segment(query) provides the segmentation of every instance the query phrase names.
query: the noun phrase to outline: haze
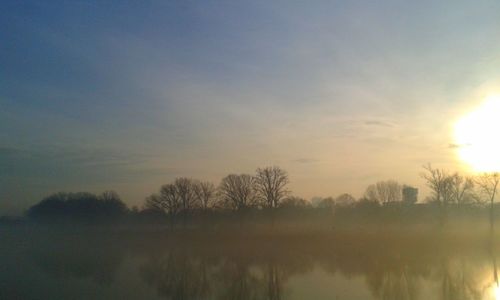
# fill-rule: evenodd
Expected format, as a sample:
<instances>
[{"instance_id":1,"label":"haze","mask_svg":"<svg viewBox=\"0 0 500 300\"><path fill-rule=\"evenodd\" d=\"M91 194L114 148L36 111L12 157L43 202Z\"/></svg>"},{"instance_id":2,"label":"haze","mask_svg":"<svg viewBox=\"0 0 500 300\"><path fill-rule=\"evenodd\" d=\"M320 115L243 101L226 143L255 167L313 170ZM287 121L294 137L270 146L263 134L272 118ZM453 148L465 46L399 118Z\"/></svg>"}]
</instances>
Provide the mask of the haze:
<instances>
[{"instance_id":1,"label":"haze","mask_svg":"<svg viewBox=\"0 0 500 300\"><path fill-rule=\"evenodd\" d=\"M137 3L121 1L70 2L6 1L0 12L0 214L18 213L44 196L57 191L91 191L116 190L129 205L138 205L162 184L182 175L216 182L229 173L253 172L260 166L279 165L290 173L290 188L294 194L304 197L337 195L346 191L360 197L366 186L376 181L393 178L423 189L424 184L419 174L422 165L430 162L439 167L467 172L470 168L459 160L453 134L454 123L488 96L500 93L500 3L493 1L418 1L402 3L395 1L317 1L313 2L255 1L245 3L230 1L149 1Z\"/></svg>"}]
</instances>

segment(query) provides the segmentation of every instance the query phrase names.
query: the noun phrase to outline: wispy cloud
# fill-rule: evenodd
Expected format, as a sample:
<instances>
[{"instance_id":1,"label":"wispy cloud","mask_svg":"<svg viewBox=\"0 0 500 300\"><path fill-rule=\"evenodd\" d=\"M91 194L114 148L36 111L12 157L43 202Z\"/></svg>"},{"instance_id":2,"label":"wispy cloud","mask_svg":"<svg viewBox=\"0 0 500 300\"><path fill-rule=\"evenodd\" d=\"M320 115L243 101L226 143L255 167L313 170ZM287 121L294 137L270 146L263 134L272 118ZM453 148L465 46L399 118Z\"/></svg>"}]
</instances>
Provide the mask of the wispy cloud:
<instances>
[{"instance_id":1,"label":"wispy cloud","mask_svg":"<svg viewBox=\"0 0 500 300\"><path fill-rule=\"evenodd\" d=\"M470 143L460 144L450 143L448 146L448 148L453 149L458 149L471 146L471 144Z\"/></svg>"},{"instance_id":2,"label":"wispy cloud","mask_svg":"<svg viewBox=\"0 0 500 300\"><path fill-rule=\"evenodd\" d=\"M86 174L93 178L103 178L100 174L104 171L108 173L118 174L125 169L141 165L146 163L150 157L148 155L108 149L87 147L82 148L49 146L41 146L29 148L20 148L4 146L0 148L0 176L16 177L25 178L42 175L63 182L79 176L82 174Z\"/></svg>"},{"instance_id":3,"label":"wispy cloud","mask_svg":"<svg viewBox=\"0 0 500 300\"><path fill-rule=\"evenodd\" d=\"M14 159L22 157L25 158L33 158L54 161L62 161L75 164L107 165L114 164L130 164L143 162L147 156L145 154L131 153L123 151L94 147L84 147L80 148L72 147L50 146L45 145L29 148L7 147L9 146L0 147L0 158L4 160Z\"/></svg>"},{"instance_id":4,"label":"wispy cloud","mask_svg":"<svg viewBox=\"0 0 500 300\"><path fill-rule=\"evenodd\" d=\"M392 127L393 127L397 126L393 123L387 121L375 120L368 120L364 122L365 125L372 126Z\"/></svg>"},{"instance_id":5,"label":"wispy cloud","mask_svg":"<svg viewBox=\"0 0 500 300\"><path fill-rule=\"evenodd\" d=\"M320 160L309 158L300 158L292 160L292 162L302 164L307 164L316 163L320 162Z\"/></svg>"}]
</instances>

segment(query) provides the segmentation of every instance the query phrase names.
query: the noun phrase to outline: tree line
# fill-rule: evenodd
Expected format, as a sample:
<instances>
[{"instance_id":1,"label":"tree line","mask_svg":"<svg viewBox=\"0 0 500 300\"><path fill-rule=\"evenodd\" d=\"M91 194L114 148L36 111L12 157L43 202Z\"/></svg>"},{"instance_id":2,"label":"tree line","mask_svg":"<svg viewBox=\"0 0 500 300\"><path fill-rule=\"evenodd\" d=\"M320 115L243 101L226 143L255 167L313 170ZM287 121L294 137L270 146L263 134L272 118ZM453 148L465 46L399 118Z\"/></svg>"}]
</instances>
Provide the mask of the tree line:
<instances>
[{"instance_id":1,"label":"tree line","mask_svg":"<svg viewBox=\"0 0 500 300\"><path fill-rule=\"evenodd\" d=\"M145 203L145 208L160 210L171 216L188 213L194 210L227 209L236 211L240 211L252 208L263 208L272 209L280 207L286 200L291 201L302 201L294 197L289 198L290 192L287 186L289 182L289 178L287 172L277 166L272 167L258 168L255 175L245 174L230 174L223 178L218 186L210 182L197 180L183 177L177 178L171 183L163 185L158 192L146 198Z\"/></svg>"},{"instance_id":2,"label":"tree line","mask_svg":"<svg viewBox=\"0 0 500 300\"><path fill-rule=\"evenodd\" d=\"M432 193L423 201L418 202L418 189L392 180L380 181L368 186L360 200L346 193L337 197L315 198L311 201L292 195L288 186L290 182L288 172L277 166L258 168L254 174L228 174L217 185L211 182L184 177L175 178L172 182L162 185L157 192L147 196L141 208L128 209L116 192L110 191L97 195L86 193L58 193L47 197L27 210L27 216L35 220L90 220L115 219L125 215L134 215L147 219L157 218L169 221L171 226L188 223L193 217L222 214L233 214L240 217L247 213L266 213L272 218L279 213L294 211L321 210L339 216L344 215L354 216L353 212L363 211L366 218L386 209L404 208L406 212L417 205L431 208L442 225L448 221L449 212L458 208L489 208L490 226L493 230L494 207L500 176L496 173L485 173L473 178L433 167L429 164L423 167L422 177Z\"/></svg>"},{"instance_id":3,"label":"tree line","mask_svg":"<svg viewBox=\"0 0 500 300\"><path fill-rule=\"evenodd\" d=\"M433 203L438 205L440 214L439 218L442 225L447 221L450 208L455 207L488 206L489 210L489 214L490 230L493 231L494 225L494 207L500 181L500 173L497 172L483 173L474 177L470 176L463 176L457 172L452 173L442 169L434 168L429 164L423 167L425 171L420 174L430 189L432 193L426 202Z\"/></svg>"}]
</instances>

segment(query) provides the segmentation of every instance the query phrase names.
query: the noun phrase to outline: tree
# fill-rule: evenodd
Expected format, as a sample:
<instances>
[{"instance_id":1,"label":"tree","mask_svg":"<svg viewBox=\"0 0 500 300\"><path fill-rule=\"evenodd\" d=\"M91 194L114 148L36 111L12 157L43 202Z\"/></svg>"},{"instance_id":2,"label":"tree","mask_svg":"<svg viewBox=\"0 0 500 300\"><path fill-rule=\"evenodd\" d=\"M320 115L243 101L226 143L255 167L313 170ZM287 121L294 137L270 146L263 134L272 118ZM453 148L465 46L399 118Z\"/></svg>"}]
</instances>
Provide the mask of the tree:
<instances>
[{"instance_id":1,"label":"tree","mask_svg":"<svg viewBox=\"0 0 500 300\"><path fill-rule=\"evenodd\" d=\"M114 191L110 190L108 191L104 191L100 196L99 194L99 199L103 201L121 201L119 195Z\"/></svg>"},{"instance_id":2,"label":"tree","mask_svg":"<svg viewBox=\"0 0 500 300\"><path fill-rule=\"evenodd\" d=\"M216 193L216 189L214 185L210 182L202 181L196 181L193 185L193 191L198 203L201 205L202 209L206 211L214 205L214 201Z\"/></svg>"},{"instance_id":3,"label":"tree","mask_svg":"<svg viewBox=\"0 0 500 300\"><path fill-rule=\"evenodd\" d=\"M280 202L279 207L284 208L291 208L289 209L296 208L296 209L303 208L307 208L312 207L311 203L308 201L300 197L295 196L291 196L284 199Z\"/></svg>"},{"instance_id":4,"label":"tree","mask_svg":"<svg viewBox=\"0 0 500 300\"><path fill-rule=\"evenodd\" d=\"M487 198L490 204L490 231L493 232L494 228L494 217L493 213L495 199L500 181L500 173L495 172L493 173L484 173L477 177L476 182L480 190Z\"/></svg>"},{"instance_id":5,"label":"tree","mask_svg":"<svg viewBox=\"0 0 500 300\"><path fill-rule=\"evenodd\" d=\"M144 208L143 210L156 210L160 211L169 212L167 208L167 206L158 194L150 194L152 195L146 197L145 199Z\"/></svg>"},{"instance_id":6,"label":"tree","mask_svg":"<svg viewBox=\"0 0 500 300\"><path fill-rule=\"evenodd\" d=\"M458 205L461 206L469 202L471 202L474 197L472 196L474 186L474 182L472 178L462 176L456 173L451 175L449 181L450 179L452 197L452 201Z\"/></svg>"},{"instance_id":7,"label":"tree","mask_svg":"<svg viewBox=\"0 0 500 300\"><path fill-rule=\"evenodd\" d=\"M261 168L257 168L255 179L255 184L257 195L267 208L274 208L278 207L280 203L290 192L286 189L286 185L290 182L288 177L287 172L276 166L271 167Z\"/></svg>"},{"instance_id":8,"label":"tree","mask_svg":"<svg viewBox=\"0 0 500 300\"><path fill-rule=\"evenodd\" d=\"M102 202L103 209L107 215L121 215L126 213L128 209L124 202L121 199L117 192L113 191L106 191L99 195L98 198Z\"/></svg>"},{"instance_id":9,"label":"tree","mask_svg":"<svg viewBox=\"0 0 500 300\"><path fill-rule=\"evenodd\" d=\"M183 177L179 177L181 178L176 178L173 184L175 187L179 198L181 202L181 208L184 213L186 213L197 206L195 193L194 192L194 183L192 179Z\"/></svg>"},{"instance_id":10,"label":"tree","mask_svg":"<svg viewBox=\"0 0 500 300\"><path fill-rule=\"evenodd\" d=\"M397 182L393 180L389 180L385 181L380 181L367 187L365 194L365 197L372 201L377 201L382 204L387 204L393 202L397 202L402 200L402 189L401 185Z\"/></svg>"},{"instance_id":11,"label":"tree","mask_svg":"<svg viewBox=\"0 0 500 300\"><path fill-rule=\"evenodd\" d=\"M327 209L333 209L335 205L335 201L332 197L328 197L323 199L318 203L318 208Z\"/></svg>"},{"instance_id":12,"label":"tree","mask_svg":"<svg viewBox=\"0 0 500 300\"><path fill-rule=\"evenodd\" d=\"M255 189L255 179L253 176L246 174L242 174L238 175L234 174L230 174L222 179L218 189L221 199L226 206L232 209L237 210L242 210L251 206L255 205L256 198Z\"/></svg>"},{"instance_id":13,"label":"tree","mask_svg":"<svg viewBox=\"0 0 500 300\"><path fill-rule=\"evenodd\" d=\"M440 221L442 227L446 221L447 213L447 208L450 202L452 202L453 197L454 193L452 176L449 175L446 171L438 169L433 169L431 165L429 164L424 167L425 172L421 173L421 177L426 181L427 186L431 189L432 193L432 201L439 205L440 215Z\"/></svg>"},{"instance_id":14,"label":"tree","mask_svg":"<svg viewBox=\"0 0 500 300\"><path fill-rule=\"evenodd\" d=\"M427 185L433 193L433 201L437 202L440 206L445 206L452 201L453 197L453 182L450 175L444 170L437 169L433 169L431 165L429 164L424 167L425 172L421 173L421 177L425 180Z\"/></svg>"},{"instance_id":15,"label":"tree","mask_svg":"<svg viewBox=\"0 0 500 300\"><path fill-rule=\"evenodd\" d=\"M79 192L81 193L56 193L45 198L38 203L29 208L27 214L30 218L41 221L53 222L66 221L81 221L85 222L94 221L106 221L126 214L128 209L115 192L106 192L99 196L89 193Z\"/></svg>"},{"instance_id":16,"label":"tree","mask_svg":"<svg viewBox=\"0 0 500 300\"><path fill-rule=\"evenodd\" d=\"M182 206L180 197L178 193L177 188L174 184L164 184L160 189L159 194L154 194L146 198L146 202L145 204L146 208L158 209L163 211L171 218L172 222L175 217L180 211Z\"/></svg>"},{"instance_id":17,"label":"tree","mask_svg":"<svg viewBox=\"0 0 500 300\"><path fill-rule=\"evenodd\" d=\"M346 193L339 195L335 200L335 205L345 207L353 205L356 201L356 199L351 195L347 193Z\"/></svg>"},{"instance_id":18,"label":"tree","mask_svg":"<svg viewBox=\"0 0 500 300\"><path fill-rule=\"evenodd\" d=\"M380 206L381 205L378 201L366 198L362 198L355 202L353 206L353 207L355 210L367 211L371 213L372 213L377 210Z\"/></svg>"}]
</instances>

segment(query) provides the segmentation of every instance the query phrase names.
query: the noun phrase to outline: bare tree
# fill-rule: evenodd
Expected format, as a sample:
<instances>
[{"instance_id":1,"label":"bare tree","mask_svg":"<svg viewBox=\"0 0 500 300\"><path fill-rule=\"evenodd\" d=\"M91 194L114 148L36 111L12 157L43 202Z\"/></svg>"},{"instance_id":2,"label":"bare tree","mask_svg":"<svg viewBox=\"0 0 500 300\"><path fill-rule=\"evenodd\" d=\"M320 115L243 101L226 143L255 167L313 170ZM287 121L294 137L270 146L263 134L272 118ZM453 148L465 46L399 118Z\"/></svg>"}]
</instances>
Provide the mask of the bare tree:
<instances>
[{"instance_id":1,"label":"bare tree","mask_svg":"<svg viewBox=\"0 0 500 300\"><path fill-rule=\"evenodd\" d=\"M490 231L493 232L494 228L494 204L498 188L500 181L500 173L495 172L493 173L486 173L482 174L476 178L476 183L480 189L481 193L485 195L490 204Z\"/></svg>"},{"instance_id":2,"label":"bare tree","mask_svg":"<svg viewBox=\"0 0 500 300\"><path fill-rule=\"evenodd\" d=\"M169 216L173 226L176 216L181 213L184 217L184 223L186 222L186 218L189 211L196 207L196 199L193 186L194 186L193 180L186 178L178 178L172 183L166 184L161 187L159 194L154 194L146 198L146 207L162 210Z\"/></svg>"},{"instance_id":3,"label":"bare tree","mask_svg":"<svg viewBox=\"0 0 500 300\"><path fill-rule=\"evenodd\" d=\"M439 205L440 209L440 221L442 226L446 222L447 212L447 208L450 202L452 202L454 194L453 183L452 176L447 173L446 171L438 169L433 169L431 165L429 164L423 167L426 172L421 173L421 177L425 180L428 187L432 190L433 194L431 199Z\"/></svg>"},{"instance_id":4,"label":"bare tree","mask_svg":"<svg viewBox=\"0 0 500 300\"><path fill-rule=\"evenodd\" d=\"M99 197L100 200L107 201L121 201L120 197L117 192L110 190L108 191L104 191Z\"/></svg>"},{"instance_id":5,"label":"bare tree","mask_svg":"<svg viewBox=\"0 0 500 300\"><path fill-rule=\"evenodd\" d=\"M145 205L146 208L155 209L160 210L166 213L169 217L172 225L174 224L176 215L180 212L182 206L180 198L175 185L171 184L164 184L160 189L159 194L154 194L146 198Z\"/></svg>"},{"instance_id":6,"label":"bare tree","mask_svg":"<svg viewBox=\"0 0 500 300\"><path fill-rule=\"evenodd\" d=\"M178 193L177 188L175 185L171 184L165 184L167 185L163 185L160 189L160 194L159 199L160 197L161 202L167 213L173 216L177 214L181 209L182 207L181 200Z\"/></svg>"},{"instance_id":7,"label":"bare tree","mask_svg":"<svg viewBox=\"0 0 500 300\"><path fill-rule=\"evenodd\" d=\"M433 193L432 200L440 204L445 206L451 202L453 198L453 189L451 176L445 170L437 169L433 169L431 165L429 164L423 167L426 172L421 173L421 177L425 180L428 187L432 190Z\"/></svg>"},{"instance_id":8,"label":"bare tree","mask_svg":"<svg viewBox=\"0 0 500 300\"><path fill-rule=\"evenodd\" d=\"M347 193L345 193L340 195L336 198L335 199L335 205L345 207L353 205L356 201L356 199L351 195Z\"/></svg>"},{"instance_id":9,"label":"bare tree","mask_svg":"<svg viewBox=\"0 0 500 300\"><path fill-rule=\"evenodd\" d=\"M237 175L235 174L231 174L223 178L219 186L219 192L221 199L227 207L237 210L241 210L249 207L255 205L256 196L255 193L255 179L253 176L246 174Z\"/></svg>"},{"instance_id":10,"label":"bare tree","mask_svg":"<svg viewBox=\"0 0 500 300\"><path fill-rule=\"evenodd\" d=\"M194 183L192 179L183 177L175 178L174 184L179 198L181 202L181 207L184 212L187 212L197 206L195 193L194 192Z\"/></svg>"},{"instance_id":11,"label":"bare tree","mask_svg":"<svg viewBox=\"0 0 500 300\"><path fill-rule=\"evenodd\" d=\"M216 189L214 185L210 182L204 181L195 181L193 185L193 191L198 203L201 204L202 209L206 211L207 210L213 206L216 193Z\"/></svg>"},{"instance_id":12,"label":"bare tree","mask_svg":"<svg viewBox=\"0 0 500 300\"><path fill-rule=\"evenodd\" d=\"M289 182L289 180L287 172L276 166L272 166L274 167L258 168L256 171L255 184L257 195L261 201L263 201L264 205L269 208L277 208L282 200L290 193L286 188L286 186Z\"/></svg>"},{"instance_id":13,"label":"bare tree","mask_svg":"<svg viewBox=\"0 0 500 300\"><path fill-rule=\"evenodd\" d=\"M282 208L307 208L312 207L311 203L303 198L295 196L291 196L284 199L280 202L279 206Z\"/></svg>"},{"instance_id":14,"label":"bare tree","mask_svg":"<svg viewBox=\"0 0 500 300\"><path fill-rule=\"evenodd\" d=\"M472 196L474 186L474 182L472 178L462 176L457 173L452 174L450 177L449 181L450 179L452 197L452 201L458 205L461 206L467 203L472 201L473 195Z\"/></svg>"},{"instance_id":15,"label":"bare tree","mask_svg":"<svg viewBox=\"0 0 500 300\"><path fill-rule=\"evenodd\" d=\"M371 185L366 188L365 197L373 201L378 201L379 203L386 204L393 202L398 202L402 200L402 186L397 182L393 180L389 180L385 181L381 181Z\"/></svg>"},{"instance_id":16,"label":"bare tree","mask_svg":"<svg viewBox=\"0 0 500 300\"><path fill-rule=\"evenodd\" d=\"M164 211L167 211L167 207L166 205L158 194L153 194L145 198L145 206L144 204L145 209L152 209Z\"/></svg>"}]
</instances>

